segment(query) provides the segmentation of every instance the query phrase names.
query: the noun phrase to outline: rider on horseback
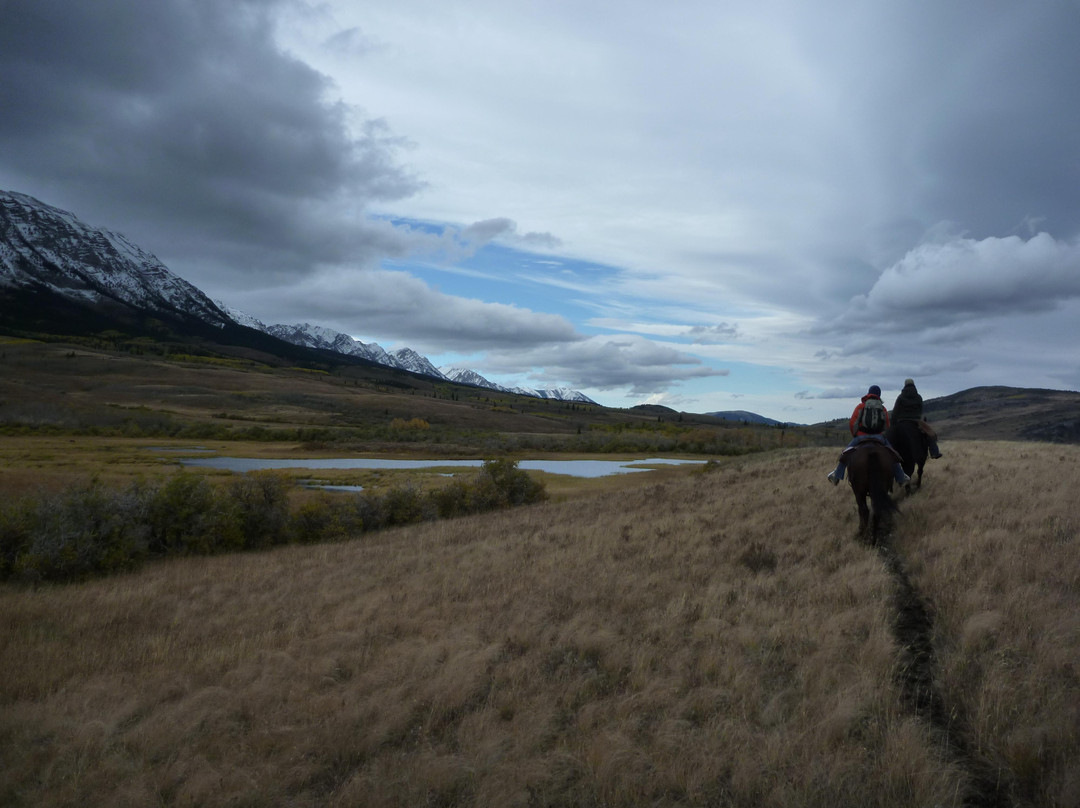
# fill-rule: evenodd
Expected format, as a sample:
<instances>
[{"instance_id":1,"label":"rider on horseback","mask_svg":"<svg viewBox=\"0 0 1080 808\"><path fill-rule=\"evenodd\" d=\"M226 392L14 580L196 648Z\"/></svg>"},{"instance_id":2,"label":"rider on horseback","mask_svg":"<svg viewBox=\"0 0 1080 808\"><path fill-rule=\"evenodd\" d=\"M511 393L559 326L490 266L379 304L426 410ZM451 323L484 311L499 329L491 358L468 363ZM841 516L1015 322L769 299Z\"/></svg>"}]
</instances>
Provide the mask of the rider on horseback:
<instances>
[{"instance_id":1,"label":"rider on horseback","mask_svg":"<svg viewBox=\"0 0 1080 808\"><path fill-rule=\"evenodd\" d=\"M925 437L931 458L938 459L943 457L936 442L937 434L925 419L923 413L923 399L917 390L913 379L909 378L905 380L903 389L895 401L893 412L893 417L896 422L908 420L916 422L921 432Z\"/></svg>"},{"instance_id":2,"label":"rider on horseback","mask_svg":"<svg viewBox=\"0 0 1080 808\"><path fill-rule=\"evenodd\" d=\"M883 433L889 424L889 415L880 399L881 391L879 386L873 384L861 399L849 420L849 430L854 438L842 452L836 469L828 474L828 480L836 485L844 478L847 462L845 455L865 441L874 441L882 444L891 450L896 458L893 468L896 482L902 486L907 485L911 480L903 470L899 457Z\"/></svg>"}]
</instances>

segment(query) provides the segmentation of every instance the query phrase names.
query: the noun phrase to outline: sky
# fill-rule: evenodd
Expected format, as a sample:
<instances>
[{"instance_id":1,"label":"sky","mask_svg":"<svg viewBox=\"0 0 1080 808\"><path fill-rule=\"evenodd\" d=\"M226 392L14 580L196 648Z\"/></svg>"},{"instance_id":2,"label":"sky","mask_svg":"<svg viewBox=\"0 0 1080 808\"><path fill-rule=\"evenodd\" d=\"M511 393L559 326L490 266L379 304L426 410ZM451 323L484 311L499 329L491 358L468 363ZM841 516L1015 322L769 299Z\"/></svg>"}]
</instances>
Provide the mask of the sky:
<instances>
[{"instance_id":1,"label":"sky","mask_svg":"<svg viewBox=\"0 0 1080 808\"><path fill-rule=\"evenodd\" d=\"M773 1L423 0L0 0L0 188L25 193L131 239L211 296L268 323L312 322L388 348L412 347L438 364L468 366L493 381L535 387L571 387L612 408L657 403L687 412L746 410L784 421L811 423L847 416L870 384L880 385L888 407L909 376L927 399L982 385L1080 389L1080 47L1080 0Z\"/></svg>"}]
</instances>

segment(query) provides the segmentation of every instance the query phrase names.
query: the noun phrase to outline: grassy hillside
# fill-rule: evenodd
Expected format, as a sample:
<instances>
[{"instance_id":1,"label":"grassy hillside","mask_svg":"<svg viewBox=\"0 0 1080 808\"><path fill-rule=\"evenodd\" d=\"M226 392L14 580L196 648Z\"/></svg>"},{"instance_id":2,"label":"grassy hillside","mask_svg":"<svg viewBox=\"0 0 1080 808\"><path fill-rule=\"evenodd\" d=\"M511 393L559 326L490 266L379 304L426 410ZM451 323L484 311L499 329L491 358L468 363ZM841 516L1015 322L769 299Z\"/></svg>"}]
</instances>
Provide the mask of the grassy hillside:
<instances>
[{"instance_id":1,"label":"grassy hillside","mask_svg":"<svg viewBox=\"0 0 1080 808\"><path fill-rule=\"evenodd\" d=\"M940 426L944 433L954 438L1005 439L1035 440L1063 443L1080 443L1080 393L1071 391L1019 388L997 386L975 388L927 402L925 408L927 417Z\"/></svg>"},{"instance_id":2,"label":"grassy hillside","mask_svg":"<svg viewBox=\"0 0 1080 808\"><path fill-rule=\"evenodd\" d=\"M502 452L645 452L731 454L835 440L834 429L789 430L729 423L705 416L643 412L540 399L448 383L389 369L346 365L296 366L257 357L191 353L192 348L167 349L161 344L126 341L89 344L8 340L0 343L0 435L53 434L172 437L200 440L271 440L323 444L346 451L387 452L416 450L469 457Z\"/></svg>"},{"instance_id":3,"label":"grassy hillside","mask_svg":"<svg viewBox=\"0 0 1080 808\"><path fill-rule=\"evenodd\" d=\"M834 449L789 450L724 461L716 471L488 515L397 529L338 544L160 563L134 574L61 587L0 587L0 800L4 805L745 806L1080 805L1080 539L1070 483L1080 475L1080 449L1050 445L970 442L950 445L947 458L929 465L922 492L904 501L888 545L877 549L855 541L856 511L849 491L825 483ZM926 620L910 633L913 605Z\"/></svg>"}]
</instances>

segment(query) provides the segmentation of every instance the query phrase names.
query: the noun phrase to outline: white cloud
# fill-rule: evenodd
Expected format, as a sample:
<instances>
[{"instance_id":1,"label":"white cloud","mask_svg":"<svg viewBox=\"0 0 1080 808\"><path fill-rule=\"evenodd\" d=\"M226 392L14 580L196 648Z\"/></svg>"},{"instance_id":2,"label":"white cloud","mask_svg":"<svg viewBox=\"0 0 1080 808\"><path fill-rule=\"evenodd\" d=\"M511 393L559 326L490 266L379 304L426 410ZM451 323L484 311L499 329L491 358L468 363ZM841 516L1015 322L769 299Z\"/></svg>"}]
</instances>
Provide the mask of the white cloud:
<instances>
[{"instance_id":1,"label":"white cloud","mask_svg":"<svg viewBox=\"0 0 1080 808\"><path fill-rule=\"evenodd\" d=\"M583 340L570 322L561 316L531 311L521 307L445 295L407 273L382 270L326 270L283 288L253 291L236 297L236 306L266 322L312 321L350 334L404 341L421 351L475 351L495 344L516 349Z\"/></svg>"},{"instance_id":2,"label":"white cloud","mask_svg":"<svg viewBox=\"0 0 1080 808\"><path fill-rule=\"evenodd\" d=\"M774 1L743 5L692 0L671 4L555 0L541 4L401 0L205 3L192 15L189 0L119 0L97 5L57 0L10 0L0 37L0 183L127 234L189 280L259 316L288 321L325 318L329 327L430 350L488 350L506 367L613 391L700 385L721 367L789 370L789 389L759 401L822 402L813 396L922 372L928 395L978 383L1061 384L1080 375L1078 232L1080 225L1080 82L1080 5L1061 2L998 4L990 15L980 0L926 4ZM493 245L541 251L553 261L508 271L488 262L482 270L522 295L512 307L438 290L410 276L379 269L393 260L442 262L448 286L477 268L453 265ZM594 318L582 324L536 310L536 284ZM624 336L583 338L582 329L624 332Z\"/></svg>"},{"instance_id":3,"label":"white cloud","mask_svg":"<svg viewBox=\"0 0 1080 808\"><path fill-rule=\"evenodd\" d=\"M492 350L485 359L485 366L496 372L519 372L524 368L538 368L532 376L545 384L569 384L574 387L605 391L628 387L631 395L649 394L662 391L672 385L686 380L728 375L729 371L706 366L695 356L635 335L596 336L578 341L539 346L523 351Z\"/></svg>"},{"instance_id":4,"label":"white cloud","mask_svg":"<svg viewBox=\"0 0 1080 808\"><path fill-rule=\"evenodd\" d=\"M873 321L891 330L947 326L978 318L1051 310L1065 300L1080 296L1080 243L1057 241L1047 233L1041 233L1026 241L1016 236L976 240L967 238L921 245L885 271L867 295L854 299L850 312L857 321Z\"/></svg>"}]
</instances>

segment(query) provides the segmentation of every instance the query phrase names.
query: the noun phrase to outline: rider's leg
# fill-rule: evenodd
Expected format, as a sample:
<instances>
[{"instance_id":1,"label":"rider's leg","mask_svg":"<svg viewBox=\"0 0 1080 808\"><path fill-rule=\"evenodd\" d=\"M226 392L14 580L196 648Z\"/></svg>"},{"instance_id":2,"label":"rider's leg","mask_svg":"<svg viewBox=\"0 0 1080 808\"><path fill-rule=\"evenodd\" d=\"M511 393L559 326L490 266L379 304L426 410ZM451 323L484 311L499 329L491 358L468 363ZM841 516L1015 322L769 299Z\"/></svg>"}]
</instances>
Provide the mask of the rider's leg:
<instances>
[{"instance_id":1,"label":"rider's leg","mask_svg":"<svg viewBox=\"0 0 1080 808\"><path fill-rule=\"evenodd\" d=\"M839 484L844 478L846 467L846 462L842 459L841 459L834 470L827 475L827 479L835 485Z\"/></svg>"},{"instance_id":2,"label":"rider's leg","mask_svg":"<svg viewBox=\"0 0 1080 808\"><path fill-rule=\"evenodd\" d=\"M836 467L826 478L835 485L839 484L844 478L847 462L845 458L847 451L858 444L859 438L852 439L842 452Z\"/></svg>"},{"instance_id":3,"label":"rider's leg","mask_svg":"<svg viewBox=\"0 0 1080 808\"><path fill-rule=\"evenodd\" d=\"M910 482L910 478L904 471L900 462L896 461L893 466L894 476L897 483L902 486L906 485Z\"/></svg>"}]
</instances>

